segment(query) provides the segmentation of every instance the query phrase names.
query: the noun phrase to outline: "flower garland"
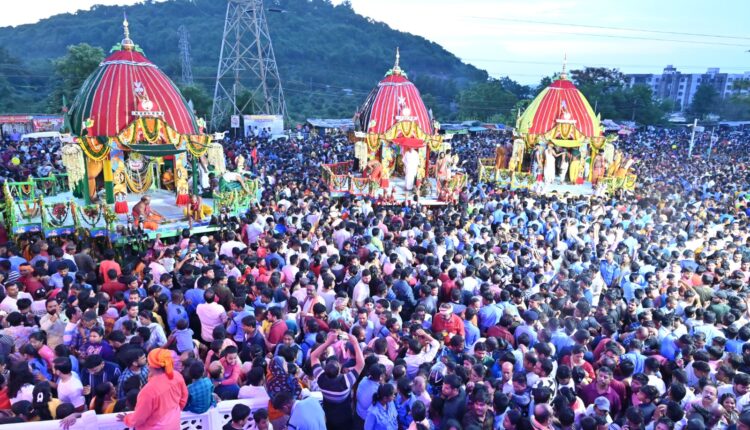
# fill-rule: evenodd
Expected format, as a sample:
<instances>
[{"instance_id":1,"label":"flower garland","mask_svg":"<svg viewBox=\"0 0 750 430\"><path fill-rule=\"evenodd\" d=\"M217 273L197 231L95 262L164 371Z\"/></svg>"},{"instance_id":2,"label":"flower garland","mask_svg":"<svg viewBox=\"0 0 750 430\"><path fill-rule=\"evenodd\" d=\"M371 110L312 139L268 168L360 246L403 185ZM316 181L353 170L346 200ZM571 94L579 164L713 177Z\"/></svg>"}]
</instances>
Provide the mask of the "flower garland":
<instances>
[{"instance_id":1,"label":"flower garland","mask_svg":"<svg viewBox=\"0 0 750 430\"><path fill-rule=\"evenodd\" d=\"M65 222L68 218L70 214L67 204L63 203L57 203L50 206L45 206L45 210L46 214L49 219L48 221L50 225L58 228L64 226Z\"/></svg>"},{"instance_id":2,"label":"flower garland","mask_svg":"<svg viewBox=\"0 0 750 430\"><path fill-rule=\"evenodd\" d=\"M126 174L125 176L128 186L133 193L141 194L148 190L151 186L153 181L153 176L151 167L151 163L145 163L145 168L140 171L134 171L125 163Z\"/></svg>"},{"instance_id":3,"label":"flower garland","mask_svg":"<svg viewBox=\"0 0 750 430\"><path fill-rule=\"evenodd\" d=\"M113 212L109 206L105 206L104 208L104 212L103 213L104 219L108 227L114 222L118 219L118 218L117 214Z\"/></svg>"},{"instance_id":4,"label":"flower garland","mask_svg":"<svg viewBox=\"0 0 750 430\"><path fill-rule=\"evenodd\" d=\"M216 174L221 175L226 172L226 164L224 154L224 149L220 143L214 142L209 145L208 149L206 154L208 163L213 166Z\"/></svg>"},{"instance_id":5,"label":"flower garland","mask_svg":"<svg viewBox=\"0 0 750 430\"><path fill-rule=\"evenodd\" d=\"M78 213L80 214L80 218L84 223L90 227L95 227L103 217L103 212L99 205L89 205L82 207L78 207Z\"/></svg>"},{"instance_id":6,"label":"flower garland","mask_svg":"<svg viewBox=\"0 0 750 430\"><path fill-rule=\"evenodd\" d=\"M111 148L110 139L106 137L82 137L77 139L77 141L85 154L86 154L86 157L94 161L101 161L108 155Z\"/></svg>"},{"instance_id":7,"label":"flower garland","mask_svg":"<svg viewBox=\"0 0 750 430\"><path fill-rule=\"evenodd\" d=\"M31 196L32 190L32 183L21 183L20 185L20 189L23 195L27 196Z\"/></svg>"},{"instance_id":8,"label":"flower garland","mask_svg":"<svg viewBox=\"0 0 750 430\"><path fill-rule=\"evenodd\" d=\"M29 221L33 218L39 216L40 212L39 200L31 200L33 204L30 208L29 204L29 200L24 200L22 201L24 208L21 207L21 202L15 201L18 211L21 215L24 220Z\"/></svg>"},{"instance_id":9,"label":"flower garland","mask_svg":"<svg viewBox=\"0 0 750 430\"><path fill-rule=\"evenodd\" d=\"M55 184L54 180L47 180L39 179L34 182L38 185L37 189L41 191L43 195L48 196L55 194Z\"/></svg>"}]
</instances>

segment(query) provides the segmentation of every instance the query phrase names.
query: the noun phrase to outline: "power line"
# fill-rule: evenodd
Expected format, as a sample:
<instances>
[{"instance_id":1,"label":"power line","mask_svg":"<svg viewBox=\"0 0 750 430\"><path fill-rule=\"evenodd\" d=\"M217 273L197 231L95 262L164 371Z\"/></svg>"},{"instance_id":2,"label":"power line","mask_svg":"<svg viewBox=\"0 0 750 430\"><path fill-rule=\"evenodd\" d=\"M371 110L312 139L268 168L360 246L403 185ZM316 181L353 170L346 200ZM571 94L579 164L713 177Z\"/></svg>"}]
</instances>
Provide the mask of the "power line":
<instances>
[{"instance_id":1,"label":"power line","mask_svg":"<svg viewBox=\"0 0 750 430\"><path fill-rule=\"evenodd\" d=\"M617 68L619 69L628 67L633 68L662 68L666 65L640 64L617 64L609 63L567 62L568 66L595 67ZM555 65L560 66L561 62L547 61L536 61L516 60L498 59L476 58L467 58L459 57L460 60L466 62L488 62L497 63L520 64ZM721 66L720 69L725 70L740 70L745 71L750 69L750 66ZM674 67L683 68L689 68L693 69L710 68L713 66L689 65L678 65Z\"/></svg>"},{"instance_id":2,"label":"power line","mask_svg":"<svg viewBox=\"0 0 750 430\"><path fill-rule=\"evenodd\" d=\"M562 26L571 27L626 31L659 34L677 35L699 37L705 37L725 39L746 40L750 40L750 37L744 36L719 35L715 34L701 33L680 32L663 30L656 30L622 27L585 24L580 24L522 19L494 17L468 16L461 16L465 18L510 22Z\"/></svg>"}]
</instances>

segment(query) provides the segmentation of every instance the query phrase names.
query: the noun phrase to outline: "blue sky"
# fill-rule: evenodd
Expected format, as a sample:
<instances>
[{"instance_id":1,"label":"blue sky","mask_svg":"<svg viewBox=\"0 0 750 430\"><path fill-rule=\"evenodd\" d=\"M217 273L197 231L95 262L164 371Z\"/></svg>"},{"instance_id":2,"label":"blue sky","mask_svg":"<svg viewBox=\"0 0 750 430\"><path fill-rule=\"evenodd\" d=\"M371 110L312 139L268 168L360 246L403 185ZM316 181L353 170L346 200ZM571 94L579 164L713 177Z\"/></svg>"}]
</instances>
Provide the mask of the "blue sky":
<instances>
[{"instance_id":1,"label":"blue sky","mask_svg":"<svg viewBox=\"0 0 750 430\"><path fill-rule=\"evenodd\" d=\"M537 83L540 78L560 70L563 57L566 52L569 67L597 66L616 67L627 73L658 73L669 63L683 71L703 72L709 67L719 67L724 71L737 74L750 69L750 32L747 19L750 15L750 0L695 1L634 0L622 1L600 0L527 0L523 1L469 0L458 2L446 0L350 0L358 13L389 24L393 28L422 36L438 43L464 60L486 70L494 77L506 75L522 83ZM693 36L673 33L688 33L727 37ZM633 31L624 29L640 29L649 31Z\"/></svg>"},{"instance_id":2,"label":"blue sky","mask_svg":"<svg viewBox=\"0 0 750 430\"><path fill-rule=\"evenodd\" d=\"M508 76L523 83L537 83L540 78L560 70L563 57L567 52L569 69L587 66L617 67L626 73L659 73L668 63L685 72L703 72L709 67L718 67L723 71L737 74L750 69L750 32L747 19L750 15L750 0L699 1L695 0L635 0L623 1L601 0L525 0L521 1L483 0L350 0L355 11L399 30L419 35L440 44L463 60L486 70L494 77ZM85 9L94 4L133 4L134 0L25 0L22 7L6 8L0 16L0 26L30 23L55 14Z\"/></svg>"}]
</instances>

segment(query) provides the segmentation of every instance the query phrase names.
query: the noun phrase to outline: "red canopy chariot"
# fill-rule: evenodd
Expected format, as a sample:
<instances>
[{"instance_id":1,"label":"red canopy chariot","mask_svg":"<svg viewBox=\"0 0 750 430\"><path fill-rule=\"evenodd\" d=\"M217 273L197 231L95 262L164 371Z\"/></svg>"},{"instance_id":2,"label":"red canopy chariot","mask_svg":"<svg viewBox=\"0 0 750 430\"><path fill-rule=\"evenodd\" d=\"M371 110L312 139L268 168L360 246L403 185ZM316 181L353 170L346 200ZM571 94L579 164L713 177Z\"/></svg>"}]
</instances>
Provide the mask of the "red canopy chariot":
<instances>
[{"instance_id":1,"label":"red canopy chariot","mask_svg":"<svg viewBox=\"0 0 750 430\"><path fill-rule=\"evenodd\" d=\"M139 47L130 39L127 20L124 24L125 36L121 43L112 48L111 53L84 82L69 111L70 128L84 157L76 156L74 145L69 146L66 168L79 174L84 196L87 201L96 194L98 177L102 174L107 204L115 203L115 212L126 213L125 195L129 192L141 194L159 181L159 176L151 167L154 162L162 163L165 159L174 164L174 185L178 195L177 204L188 204L186 152L190 152L194 161L208 150L211 138L203 133L204 122L196 118L191 108L176 86L157 66L147 59Z\"/></svg>"},{"instance_id":2,"label":"red canopy chariot","mask_svg":"<svg viewBox=\"0 0 750 430\"><path fill-rule=\"evenodd\" d=\"M419 151L421 160L418 177L422 178L427 176L430 150L440 150L442 146L442 139L437 133L430 114L425 106L418 89L408 78L406 74L399 66L399 54L397 49L395 65L370 93L364 103L355 115L354 121L357 134L367 146L367 158L359 158L362 165L373 159L378 160L383 164L384 174L387 179L395 169L399 153L406 149L414 149Z\"/></svg>"}]
</instances>

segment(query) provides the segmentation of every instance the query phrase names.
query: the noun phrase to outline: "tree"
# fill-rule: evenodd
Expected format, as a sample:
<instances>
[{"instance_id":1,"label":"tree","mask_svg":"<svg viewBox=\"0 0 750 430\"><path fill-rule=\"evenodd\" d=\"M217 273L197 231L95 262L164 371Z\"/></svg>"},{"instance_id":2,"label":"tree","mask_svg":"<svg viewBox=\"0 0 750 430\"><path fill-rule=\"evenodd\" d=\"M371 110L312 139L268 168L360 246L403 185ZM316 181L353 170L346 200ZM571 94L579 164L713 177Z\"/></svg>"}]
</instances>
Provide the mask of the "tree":
<instances>
[{"instance_id":1,"label":"tree","mask_svg":"<svg viewBox=\"0 0 750 430\"><path fill-rule=\"evenodd\" d=\"M696 118L701 119L708 115L717 111L720 99L719 93L717 91L711 84L703 84L699 85L693 97L692 103L690 104L689 113Z\"/></svg>"},{"instance_id":2,"label":"tree","mask_svg":"<svg viewBox=\"0 0 750 430\"><path fill-rule=\"evenodd\" d=\"M196 116L206 118L211 114L212 104L212 99L208 94L204 88L198 85L186 85L179 88L186 101L192 101Z\"/></svg>"},{"instance_id":3,"label":"tree","mask_svg":"<svg viewBox=\"0 0 750 430\"><path fill-rule=\"evenodd\" d=\"M736 79L732 84L732 88L734 91L734 95L739 95L743 92L742 91L750 89L750 79Z\"/></svg>"},{"instance_id":4,"label":"tree","mask_svg":"<svg viewBox=\"0 0 750 430\"><path fill-rule=\"evenodd\" d=\"M28 87L28 73L21 63L20 60L10 55L5 48L0 47L0 112L15 112L21 110L26 101L23 89Z\"/></svg>"},{"instance_id":5,"label":"tree","mask_svg":"<svg viewBox=\"0 0 750 430\"><path fill-rule=\"evenodd\" d=\"M625 82L625 78L623 73L616 69L609 69L601 67L585 67L584 69L576 70L571 70L570 74L573 82L579 87L591 87L595 86L600 88L605 92L610 92L623 87Z\"/></svg>"},{"instance_id":6,"label":"tree","mask_svg":"<svg viewBox=\"0 0 750 430\"><path fill-rule=\"evenodd\" d=\"M734 95L725 100L721 108L721 117L730 120L750 120L750 96Z\"/></svg>"},{"instance_id":7,"label":"tree","mask_svg":"<svg viewBox=\"0 0 750 430\"><path fill-rule=\"evenodd\" d=\"M104 58L104 53L102 49L98 47L94 47L85 43L69 46L65 56L57 59L53 63L58 82L53 90L49 100L48 107L51 112L60 112L62 105L62 101L63 95L71 103L87 77L94 72Z\"/></svg>"},{"instance_id":8,"label":"tree","mask_svg":"<svg viewBox=\"0 0 750 430\"><path fill-rule=\"evenodd\" d=\"M451 104L457 100L459 93L475 83L487 81L487 72L465 63L439 45L424 38L397 31L384 24L356 14L349 4L325 0L283 1L272 2L290 13L266 13L268 25L290 116L299 120L320 116L351 117L354 111L353 106L363 103L366 96L393 64L396 45L401 47L401 67L408 73L422 93L432 95L436 104L429 104L435 113L445 108L452 116ZM45 106L51 112L60 112L62 94L64 90L61 77L49 59L65 55L67 46L83 42L103 48L106 54L110 46L122 39L122 6L99 6L72 14L58 15L22 28L0 27L0 45L5 46L10 53L22 59L33 72L32 80L41 77L24 96L21 111L37 110L36 105ZM175 81L180 72L177 34L172 23L179 22L189 27L194 77L212 96L226 10L226 2L207 0L175 0L142 2L127 7L131 38L145 50L148 58ZM68 102L72 102L75 91L67 90ZM351 89L353 96L343 95L341 89ZM194 99L194 103L200 112L200 103ZM335 91L324 91L328 85Z\"/></svg>"},{"instance_id":9,"label":"tree","mask_svg":"<svg viewBox=\"0 0 750 430\"><path fill-rule=\"evenodd\" d=\"M510 78L506 76L499 79L499 82L504 89L510 92L515 95L519 99L526 99L531 97L532 88L529 86L521 84Z\"/></svg>"},{"instance_id":10,"label":"tree","mask_svg":"<svg viewBox=\"0 0 750 430\"><path fill-rule=\"evenodd\" d=\"M631 88L627 88L620 90L616 93L620 105L617 105L618 119L629 119L641 124L654 125L659 125L664 122L666 111L662 108L661 104L657 104L654 100L651 88L645 85L636 85Z\"/></svg>"},{"instance_id":11,"label":"tree","mask_svg":"<svg viewBox=\"0 0 750 430\"><path fill-rule=\"evenodd\" d=\"M494 116L501 115L505 121L514 120L515 117L512 111L518 99L514 94L504 88L499 80L493 79L486 82L476 84L460 93L458 100L459 117L464 120L473 119L483 121L487 121Z\"/></svg>"},{"instance_id":12,"label":"tree","mask_svg":"<svg viewBox=\"0 0 750 430\"><path fill-rule=\"evenodd\" d=\"M535 90L536 95L549 86L557 79L557 75L543 76Z\"/></svg>"},{"instance_id":13,"label":"tree","mask_svg":"<svg viewBox=\"0 0 750 430\"><path fill-rule=\"evenodd\" d=\"M632 117L620 111L615 105L617 99L627 98L627 96L623 91L625 87L624 82L624 75L616 69L610 69L598 67L588 67L578 70L572 70L570 73L571 78L581 92L587 99L596 113L601 113L602 117L607 118L614 118L629 119ZM629 108L628 112L633 109Z\"/></svg>"}]
</instances>

